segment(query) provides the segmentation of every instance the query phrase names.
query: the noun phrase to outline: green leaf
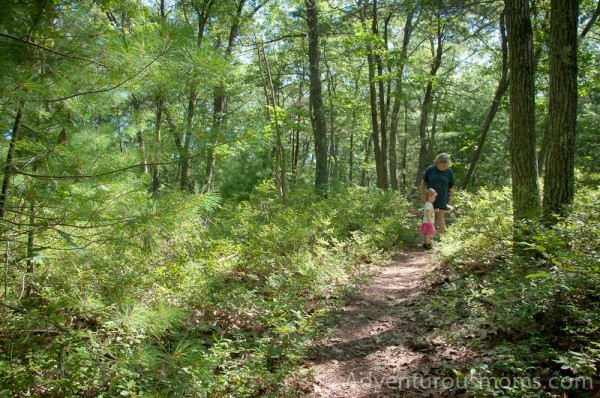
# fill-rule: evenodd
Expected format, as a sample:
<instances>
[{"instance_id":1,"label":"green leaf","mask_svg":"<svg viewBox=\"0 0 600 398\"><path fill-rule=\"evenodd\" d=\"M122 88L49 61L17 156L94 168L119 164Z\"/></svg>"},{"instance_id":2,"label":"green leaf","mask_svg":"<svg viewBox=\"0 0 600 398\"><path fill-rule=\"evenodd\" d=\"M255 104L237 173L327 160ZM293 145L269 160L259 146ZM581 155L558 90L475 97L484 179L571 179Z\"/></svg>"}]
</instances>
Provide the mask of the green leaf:
<instances>
[{"instance_id":1,"label":"green leaf","mask_svg":"<svg viewBox=\"0 0 600 398\"><path fill-rule=\"evenodd\" d=\"M61 235L68 245L78 253L81 254L87 254L85 250L74 243L70 235L67 233L63 231L57 229L56 231Z\"/></svg>"},{"instance_id":2,"label":"green leaf","mask_svg":"<svg viewBox=\"0 0 600 398\"><path fill-rule=\"evenodd\" d=\"M541 273L537 273L525 275L527 276L524 278L528 279L544 277L549 277L550 275L550 274L543 272Z\"/></svg>"}]
</instances>

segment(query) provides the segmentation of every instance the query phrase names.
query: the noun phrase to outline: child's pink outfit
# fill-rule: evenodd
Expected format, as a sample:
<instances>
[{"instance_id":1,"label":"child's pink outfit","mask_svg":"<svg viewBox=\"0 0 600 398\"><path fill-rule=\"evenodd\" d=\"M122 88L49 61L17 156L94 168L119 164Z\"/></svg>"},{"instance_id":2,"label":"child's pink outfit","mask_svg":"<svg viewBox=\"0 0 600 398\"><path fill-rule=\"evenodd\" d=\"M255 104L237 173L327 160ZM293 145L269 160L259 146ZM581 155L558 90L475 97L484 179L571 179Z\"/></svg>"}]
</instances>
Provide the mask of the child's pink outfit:
<instances>
[{"instance_id":1,"label":"child's pink outfit","mask_svg":"<svg viewBox=\"0 0 600 398\"><path fill-rule=\"evenodd\" d=\"M427 234L432 235L436 233L435 227L433 223L428 223L427 214L427 210L430 210L430 216L433 221L434 214L434 210L433 205L430 201L425 202L423 213L424 212L422 224L420 228L420 232L423 234Z\"/></svg>"}]
</instances>

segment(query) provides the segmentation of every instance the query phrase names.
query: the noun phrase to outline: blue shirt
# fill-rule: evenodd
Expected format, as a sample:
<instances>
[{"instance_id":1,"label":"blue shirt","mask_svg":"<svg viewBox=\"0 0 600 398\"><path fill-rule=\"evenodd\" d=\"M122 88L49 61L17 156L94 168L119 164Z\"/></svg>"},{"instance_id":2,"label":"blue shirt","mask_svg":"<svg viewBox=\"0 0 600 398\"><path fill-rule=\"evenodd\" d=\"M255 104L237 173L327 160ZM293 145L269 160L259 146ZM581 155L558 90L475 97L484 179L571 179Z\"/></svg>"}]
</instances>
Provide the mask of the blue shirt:
<instances>
[{"instance_id":1,"label":"blue shirt","mask_svg":"<svg viewBox=\"0 0 600 398\"><path fill-rule=\"evenodd\" d=\"M439 209L446 209L449 201L450 190L454 185L454 173L450 168L446 168L444 171L440 171L434 164L428 167L423 174L423 179L426 184L426 188L433 188L438 193L435 201L433 204L434 208Z\"/></svg>"}]
</instances>

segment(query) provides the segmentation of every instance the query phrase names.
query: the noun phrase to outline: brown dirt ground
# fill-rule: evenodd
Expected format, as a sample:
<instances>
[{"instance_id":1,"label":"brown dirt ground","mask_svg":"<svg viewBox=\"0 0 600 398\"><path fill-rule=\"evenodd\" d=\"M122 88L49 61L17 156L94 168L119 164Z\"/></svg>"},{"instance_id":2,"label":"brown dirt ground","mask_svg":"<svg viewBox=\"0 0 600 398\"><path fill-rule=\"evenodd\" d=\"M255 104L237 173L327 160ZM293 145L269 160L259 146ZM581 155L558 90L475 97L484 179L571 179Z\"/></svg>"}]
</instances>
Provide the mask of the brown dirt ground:
<instances>
[{"instance_id":1,"label":"brown dirt ground","mask_svg":"<svg viewBox=\"0 0 600 398\"><path fill-rule=\"evenodd\" d=\"M338 311L333 320L333 334L314 342L311 356L305 367L312 371L313 377L312 384L305 389L307 398L330 398L453 397L466 396L464 391L457 387L452 378L453 369L459 369L472 354L465 349L452 346L436 333L428 319L430 303L427 297L433 283L425 277L430 269L430 252L412 251L399 255L391 264L380 267L372 279L349 304Z\"/></svg>"}]
</instances>

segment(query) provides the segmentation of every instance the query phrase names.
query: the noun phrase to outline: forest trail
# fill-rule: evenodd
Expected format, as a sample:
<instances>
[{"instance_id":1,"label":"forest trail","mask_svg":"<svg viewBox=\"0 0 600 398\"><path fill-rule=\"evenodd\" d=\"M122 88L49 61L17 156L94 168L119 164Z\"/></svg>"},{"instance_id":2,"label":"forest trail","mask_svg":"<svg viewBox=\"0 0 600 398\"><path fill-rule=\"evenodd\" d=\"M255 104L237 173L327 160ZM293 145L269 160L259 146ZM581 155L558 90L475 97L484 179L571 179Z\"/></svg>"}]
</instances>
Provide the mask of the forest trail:
<instances>
[{"instance_id":1,"label":"forest trail","mask_svg":"<svg viewBox=\"0 0 600 398\"><path fill-rule=\"evenodd\" d=\"M432 283L425 280L429 269L430 253L422 251L412 251L402 255L390 264L382 267L369 284L362 289L352 301L335 315L333 334L315 342L308 365L314 372L314 379L305 398L333 398L452 397L463 396L461 391L455 388L451 377L452 369L460 369L460 363L471 355L466 349L453 347L434 331L429 318L430 301L427 295Z\"/></svg>"}]
</instances>

